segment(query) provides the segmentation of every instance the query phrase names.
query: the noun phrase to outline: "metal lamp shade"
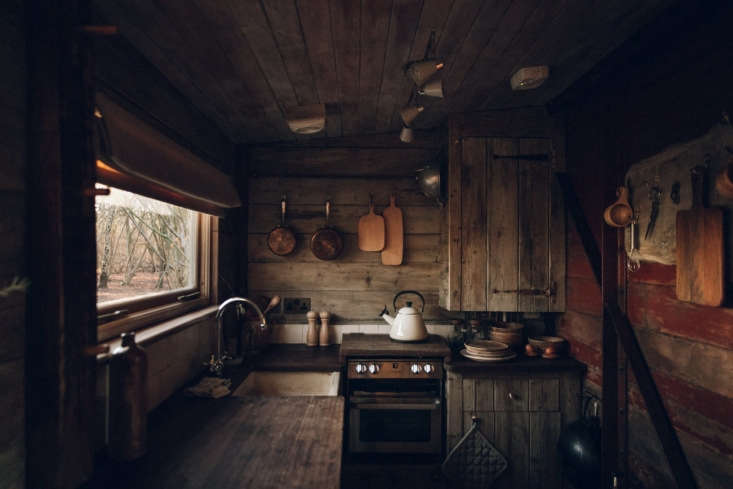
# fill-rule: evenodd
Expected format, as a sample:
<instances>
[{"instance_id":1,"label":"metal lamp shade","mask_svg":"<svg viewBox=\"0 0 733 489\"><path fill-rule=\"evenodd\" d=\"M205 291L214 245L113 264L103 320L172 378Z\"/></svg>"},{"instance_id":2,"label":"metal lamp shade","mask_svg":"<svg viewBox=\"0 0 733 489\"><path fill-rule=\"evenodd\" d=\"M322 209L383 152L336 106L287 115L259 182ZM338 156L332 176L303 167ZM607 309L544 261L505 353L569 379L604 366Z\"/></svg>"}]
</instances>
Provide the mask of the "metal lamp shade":
<instances>
[{"instance_id":1,"label":"metal lamp shade","mask_svg":"<svg viewBox=\"0 0 733 489\"><path fill-rule=\"evenodd\" d=\"M418 87L422 86L426 81L438 71L444 67L444 63L433 60L426 60L413 63L407 68L407 73Z\"/></svg>"},{"instance_id":2,"label":"metal lamp shade","mask_svg":"<svg viewBox=\"0 0 733 489\"><path fill-rule=\"evenodd\" d=\"M429 82L422 86L422 88L417 92L421 95L432 97L441 98L445 97L443 93L442 79L437 79Z\"/></svg>"},{"instance_id":3,"label":"metal lamp shade","mask_svg":"<svg viewBox=\"0 0 733 489\"><path fill-rule=\"evenodd\" d=\"M406 126L403 126L403 127L400 133L400 140L405 143L411 143L414 139L414 133L413 129Z\"/></svg>"},{"instance_id":4,"label":"metal lamp shade","mask_svg":"<svg viewBox=\"0 0 733 489\"><path fill-rule=\"evenodd\" d=\"M400 111L400 115L403 122L405 126L410 126L420 113L424 110L424 106L409 106L404 108Z\"/></svg>"}]
</instances>

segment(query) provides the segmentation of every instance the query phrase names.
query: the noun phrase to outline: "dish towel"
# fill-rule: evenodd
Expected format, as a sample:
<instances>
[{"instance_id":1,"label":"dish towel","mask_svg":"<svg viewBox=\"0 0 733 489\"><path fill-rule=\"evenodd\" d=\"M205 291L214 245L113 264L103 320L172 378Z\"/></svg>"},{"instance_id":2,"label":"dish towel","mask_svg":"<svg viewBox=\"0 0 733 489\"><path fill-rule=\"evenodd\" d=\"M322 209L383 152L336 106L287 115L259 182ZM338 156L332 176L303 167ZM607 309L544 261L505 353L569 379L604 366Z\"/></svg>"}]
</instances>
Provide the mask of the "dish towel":
<instances>
[{"instance_id":1,"label":"dish towel","mask_svg":"<svg viewBox=\"0 0 733 489\"><path fill-rule=\"evenodd\" d=\"M215 377L204 377L195 385L190 387L185 390L186 395L192 397L215 398L220 398L230 394L231 381L230 379Z\"/></svg>"}]
</instances>

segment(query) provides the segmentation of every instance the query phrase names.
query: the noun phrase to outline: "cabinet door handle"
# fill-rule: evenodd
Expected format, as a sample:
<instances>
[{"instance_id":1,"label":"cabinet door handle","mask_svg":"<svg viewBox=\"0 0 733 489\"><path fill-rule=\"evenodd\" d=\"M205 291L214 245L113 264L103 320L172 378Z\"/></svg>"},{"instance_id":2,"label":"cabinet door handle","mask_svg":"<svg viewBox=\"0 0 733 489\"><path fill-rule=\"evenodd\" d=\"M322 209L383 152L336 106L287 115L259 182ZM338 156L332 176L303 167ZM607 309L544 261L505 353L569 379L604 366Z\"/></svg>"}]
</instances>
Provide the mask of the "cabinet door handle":
<instances>
[{"instance_id":1,"label":"cabinet door handle","mask_svg":"<svg viewBox=\"0 0 733 489\"><path fill-rule=\"evenodd\" d=\"M515 401L520 399L519 395L515 394L511 392L509 392L508 395L509 400Z\"/></svg>"}]
</instances>

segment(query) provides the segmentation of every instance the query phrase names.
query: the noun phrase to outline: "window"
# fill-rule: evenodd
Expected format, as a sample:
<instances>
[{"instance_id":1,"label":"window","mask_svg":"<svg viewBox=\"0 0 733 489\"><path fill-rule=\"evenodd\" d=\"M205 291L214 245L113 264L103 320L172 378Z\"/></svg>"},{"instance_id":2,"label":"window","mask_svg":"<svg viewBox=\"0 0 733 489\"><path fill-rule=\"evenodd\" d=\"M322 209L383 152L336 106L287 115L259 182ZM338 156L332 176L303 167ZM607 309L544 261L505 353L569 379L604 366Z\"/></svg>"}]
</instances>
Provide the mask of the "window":
<instances>
[{"instance_id":1,"label":"window","mask_svg":"<svg viewBox=\"0 0 733 489\"><path fill-rule=\"evenodd\" d=\"M198 306L208 298L210 216L158 200L116 188L110 187L110 195L96 197L97 303L101 340L107 339L120 333L185 312Z\"/></svg>"}]
</instances>

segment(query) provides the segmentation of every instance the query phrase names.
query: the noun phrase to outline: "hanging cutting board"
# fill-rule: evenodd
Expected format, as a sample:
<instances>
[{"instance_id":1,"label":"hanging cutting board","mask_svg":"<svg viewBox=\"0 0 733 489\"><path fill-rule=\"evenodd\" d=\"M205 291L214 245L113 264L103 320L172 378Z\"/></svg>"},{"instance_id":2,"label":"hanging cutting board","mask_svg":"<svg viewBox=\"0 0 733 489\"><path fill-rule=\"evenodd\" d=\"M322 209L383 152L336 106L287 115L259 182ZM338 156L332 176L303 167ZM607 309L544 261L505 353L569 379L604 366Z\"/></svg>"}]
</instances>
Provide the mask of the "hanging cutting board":
<instances>
[{"instance_id":1,"label":"hanging cutting board","mask_svg":"<svg viewBox=\"0 0 733 489\"><path fill-rule=\"evenodd\" d=\"M374 207L372 199L370 195L370 200L369 213L360 218L358 224L358 246L361 251L380 251L384 249L385 245L385 221L383 217L374 213Z\"/></svg>"},{"instance_id":2,"label":"hanging cutting board","mask_svg":"<svg viewBox=\"0 0 733 489\"><path fill-rule=\"evenodd\" d=\"M401 265L403 260L404 244L403 217L402 210L395 205L395 195L390 195L390 205L384 209L383 214L385 222L385 247L381 253L381 262L385 265Z\"/></svg>"},{"instance_id":3,"label":"hanging cutting board","mask_svg":"<svg viewBox=\"0 0 733 489\"><path fill-rule=\"evenodd\" d=\"M724 256L723 233L723 214L720 208L705 208L703 204L704 173L705 167L692 168L692 209L677 212L676 220L676 297L682 301L716 307L722 304L724 296Z\"/></svg>"}]
</instances>

